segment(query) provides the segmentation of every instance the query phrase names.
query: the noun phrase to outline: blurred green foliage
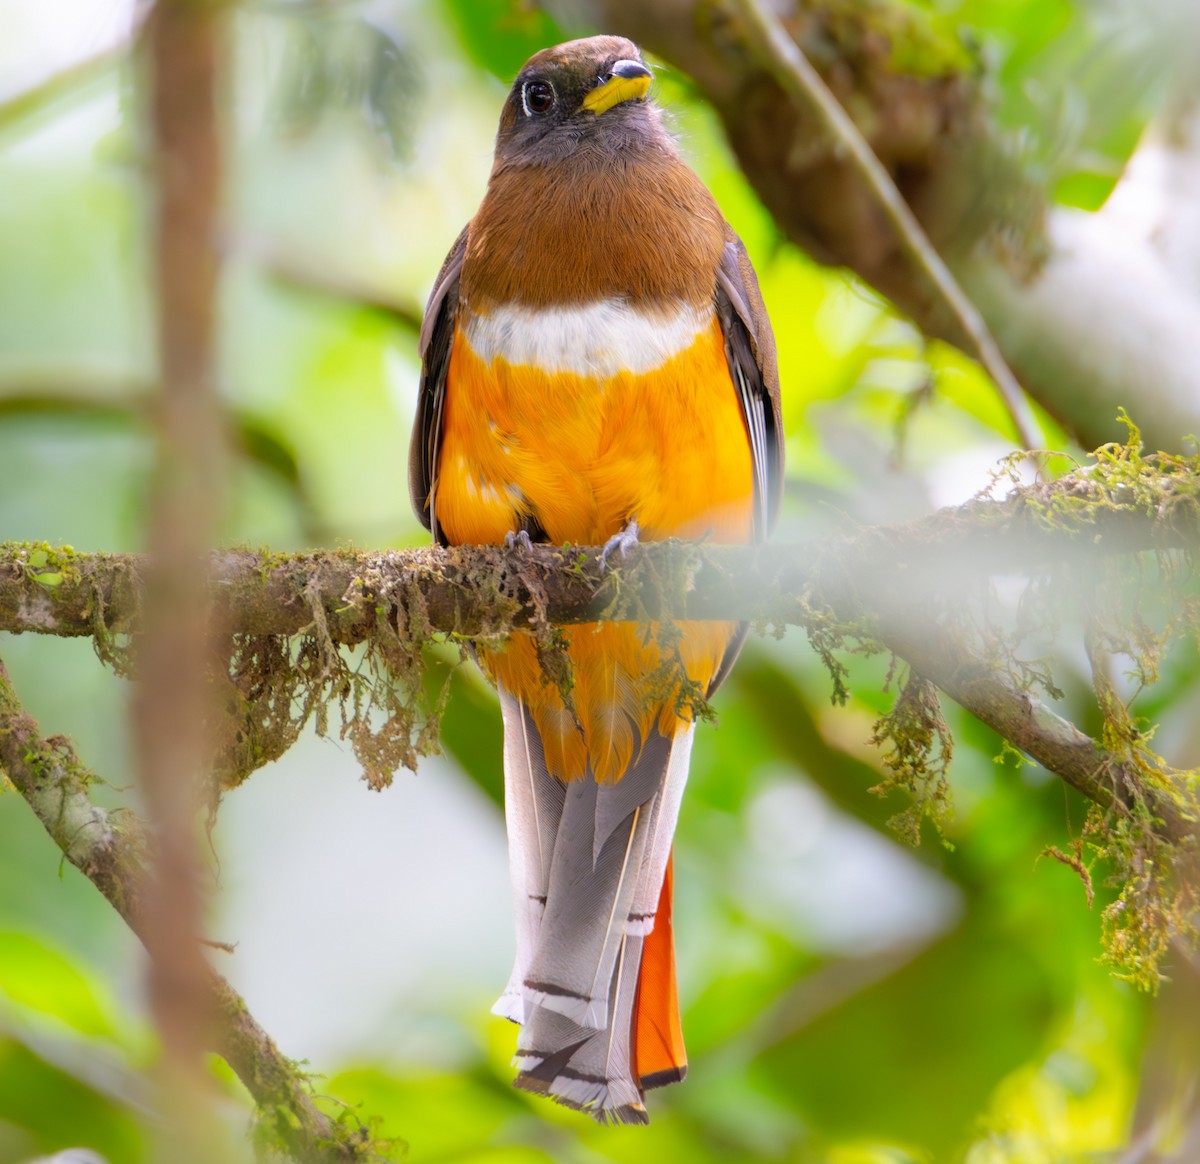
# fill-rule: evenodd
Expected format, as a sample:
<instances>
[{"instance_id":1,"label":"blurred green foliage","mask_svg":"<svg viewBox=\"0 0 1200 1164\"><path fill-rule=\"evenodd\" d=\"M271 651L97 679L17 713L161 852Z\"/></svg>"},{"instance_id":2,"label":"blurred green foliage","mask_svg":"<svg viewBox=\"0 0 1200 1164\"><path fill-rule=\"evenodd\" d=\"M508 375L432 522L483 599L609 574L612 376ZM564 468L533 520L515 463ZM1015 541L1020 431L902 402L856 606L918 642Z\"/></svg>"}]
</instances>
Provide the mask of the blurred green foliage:
<instances>
[{"instance_id":1,"label":"blurred green foliage","mask_svg":"<svg viewBox=\"0 0 1200 1164\"><path fill-rule=\"evenodd\" d=\"M450 858L481 891L448 900L429 863L457 838L430 825L364 872L355 827L303 833L295 780L324 812L326 779L353 781L352 763L334 746L304 749L256 818L242 789L222 806L214 927L252 915L221 904L240 897L295 920L300 956L231 964L252 1008L292 1055L308 1057L332 1112L378 1122L378 1134L407 1142L413 1162L790 1161L832 1164L1029 1164L1109 1158L1129 1133L1149 1003L1097 965L1100 925L1072 871L1039 856L1051 844L1068 848L1085 806L1044 773L1004 757L1000 740L952 707L954 811L945 840L907 851L885 825L905 805L873 796L881 761L866 740L889 701L885 660L851 660L851 702L833 709L828 677L801 637L751 640L699 741L678 840L678 945L692 1071L685 1085L654 1095L648 1131L611 1130L509 1088L512 1030L486 1013L486 994L502 987L505 950L491 951L473 900L502 901L500 735L494 696L452 649L437 653L438 666L457 667L443 729L448 762L418 777L471 825ZM574 33L524 3L412 0L380 13L355 6L249 6L231 19L220 378L234 456L226 540L284 549L324 544L407 545L426 539L408 507L405 463L417 378L413 320L444 253L482 194L503 86L532 50ZM131 54L118 50L36 101L0 102L0 538L69 542L88 551L139 547L151 450L146 410L153 366L144 116ZM960 353L923 339L872 292L784 244L733 163L711 112L668 70L657 83L685 151L751 249L778 332L790 466L782 539L815 538L854 524L900 520L973 495L1011 444L1006 418L986 380ZM148 1159L153 1049L140 990L141 952L105 904L60 856L16 795L0 796L0 1164L83 1144L118 1164ZM1142 62L1130 80L1118 33L1077 0L947 0L924 6L981 52L997 109L1061 201L1091 207L1102 201L1154 103ZM45 733L65 732L116 788L130 783L122 683L103 672L88 644L3 636L0 652ZM1172 655L1146 706L1181 753L1195 748L1195 652ZM406 922L395 972L380 966L369 991L344 988L330 954L369 963L381 900L431 899ZM1095 729L1083 662L1068 644L1057 661L1065 714ZM278 874L288 843L338 903L321 915ZM300 1033L315 1014L340 1035L308 1047ZM436 958L443 930L460 934L454 972ZM234 1126L246 1120L246 1098L229 1082L225 1101ZM268 821L247 842L237 818ZM378 811L364 791L354 812Z\"/></svg>"}]
</instances>

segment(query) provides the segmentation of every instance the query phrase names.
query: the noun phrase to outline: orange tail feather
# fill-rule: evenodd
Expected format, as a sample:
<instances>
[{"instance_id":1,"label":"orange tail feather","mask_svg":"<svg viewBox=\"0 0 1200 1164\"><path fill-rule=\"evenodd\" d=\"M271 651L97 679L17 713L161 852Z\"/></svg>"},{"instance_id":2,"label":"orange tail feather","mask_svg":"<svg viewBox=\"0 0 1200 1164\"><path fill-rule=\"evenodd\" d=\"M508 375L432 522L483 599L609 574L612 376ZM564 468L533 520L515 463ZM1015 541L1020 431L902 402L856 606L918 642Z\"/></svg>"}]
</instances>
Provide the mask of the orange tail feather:
<instances>
[{"instance_id":1,"label":"orange tail feather","mask_svg":"<svg viewBox=\"0 0 1200 1164\"><path fill-rule=\"evenodd\" d=\"M672 910L673 857L668 860L653 931L644 939L633 1021L633 1073L644 1091L684 1080L687 1072L687 1061L683 1038L678 999L671 914Z\"/></svg>"}]
</instances>

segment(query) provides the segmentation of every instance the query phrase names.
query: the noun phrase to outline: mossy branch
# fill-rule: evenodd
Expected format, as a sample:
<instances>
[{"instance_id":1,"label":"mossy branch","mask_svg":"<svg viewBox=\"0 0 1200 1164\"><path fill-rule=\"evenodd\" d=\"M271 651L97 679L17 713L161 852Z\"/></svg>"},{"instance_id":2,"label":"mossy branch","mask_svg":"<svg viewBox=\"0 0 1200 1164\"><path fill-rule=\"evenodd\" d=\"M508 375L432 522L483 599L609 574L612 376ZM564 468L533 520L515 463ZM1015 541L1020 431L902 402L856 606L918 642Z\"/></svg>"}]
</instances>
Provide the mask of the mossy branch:
<instances>
[{"instance_id":1,"label":"mossy branch","mask_svg":"<svg viewBox=\"0 0 1200 1164\"><path fill-rule=\"evenodd\" d=\"M819 543L773 543L752 547L670 541L641 544L607 575L598 564L598 547L534 547L532 551L483 546L372 551L344 550L286 554L240 549L213 552L209 565L216 621L231 634L292 636L310 631L317 609L330 645L355 645L372 637L386 620L407 630L415 617L428 631L474 637L504 634L512 629L672 615L694 619L743 619L775 625L810 625L812 605L853 612L843 593L847 581L857 590L886 571L887 591L902 596L916 587L953 575L954 582L999 573L1031 573L1062 563L1136 552L1194 548L1200 540L1200 470L1187 459L1155 455L1127 474L1098 464L1050 482L1013 490L1005 500L977 499L902 525L869 527ZM69 546L0 541L0 631L95 637L102 650L139 624L147 560L143 554L81 553ZM854 618L876 613L863 592Z\"/></svg>"},{"instance_id":2,"label":"mossy branch","mask_svg":"<svg viewBox=\"0 0 1200 1164\"><path fill-rule=\"evenodd\" d=\"M1200 472L1189 459L1138 455L1134 444L1099 450L1096 464L1052 482L1014 490L1005 500L978 499L901 526L866 528L817 545L779 544L747 548L670 542L641 545L615 571L602 572L594 548L464 548L278 555L244 550L218 552L210 560L215 621L227 634L247 680L238 685L254 714L279 718L292 696L300 696L309 712L341 691L344 727L376 783L386 782L388 758L409 764L430 741L428 723L420 726L421 746L396 740L382 753L379 736L364 737L362 708L379 695L363 688L347 693L336 649L364 643L386 670L419 681L419 649L437 633L476 638L604 619L735 618L770 626L801 625L822 638L867 637L893 652L1000 735L1104 808L1133 802L1144 776L1056 713L961 629L962 594L993 573L1030 572L1138 551L1194 548L1200 540ZM67 547L0 543L0 630L93 637L101 656L127 666L122 646L140 619L145 558L137 555L81 554ZM1151 805L1165 835L1177 839L1194 832L1190 815L1164 799ZM260 664L245 663L270 657L272 675L304 671L304 685L264 697ZM289 731L271 746L252 748L235 764L240 776L286 747L295 734ZM374 705L413 716L411 708L396 708L394 691ZM302 643L289 656L287 641Z\"/></svg>"},{"instance_id":3,"label":"mossy branch","mask_svg":"<svg viewBox=\"0 0 1200 1164\"><path fill-rule=\"evenodd\" d=\"M0 661L0 770L25 799L60 850L101 892L137 936L144 939L146 927L147 844L141 824L132 812L109 813L92 801L88 788L101 780L79 760L69 742L61 737L43 737L35 720L22 708L4 665ZM222 976L209 968L206 975L210 1012L216 1016L212 1048L227 1061L256 1101L261 1131L299 1160L330 1164L369 1164L382 1158L366 1129L330 1119L314 1105L307 1077L283 1055L248 1010L244 1001Z\"/></svg>"},{"instance_id":4,"label":"mossy branch","mask_svg":"<svg viewBox=\"0 0 1200 1164\"><path fill-rule=\"evenodd\" d=\"M909 712L881 718L876 734L887 755L888 785L911 789L919 805L905 817L914 836L922 813L939 814L949 739L939 716L934 686L1094 803L1088 843L1114 867L1128 908L1115 921L1109 954L1151 986L1165 935L1186 928L1163 887L1180 845L1191 849L1199 816L1192 776L1172 770L1148 748L1145 739L1103 708L1105 734L1096 740L1059 715L1037 692L1056 693L1045 667L1020 661L1009 638L986 622L989 578L995 574L1096 574L1122 556L1151 551L1187 568L1200 539L1200 459L1141 454L1135 430L1128 444L1098 449L1094 464L1053 482L1013 490L1003 501L982 498L902 526L864 528L818 544L739 547L669 542L641 545L618 567L602 571L595 548L491 547L281 555L243 550L217 552L196 566L209 577L213 622L226 655L213 663L215 778L207 790L214 807L221 793L288 748L311 717L325 733L334 709L372 787L437 746L437 721L447 686L429 682L423 650L437 637L495 641L518 629L533 630L550 674L562 659L561 625L604 620L747 619L761 626L801 625L839 678L845 671L836 654L846 648L890 651L908 665ZM100 656L126 675L137 669L129 645L141 624L146 557L80 553L68 547L0 543L0 630L91 637ZM64 850L138 926L136 876L113 880L91 836L107 827L87 803L83 779L67 798L40 805L46 789L27 779L20 785L43 820L57 821Z\"/></svg>"}]
</instances>

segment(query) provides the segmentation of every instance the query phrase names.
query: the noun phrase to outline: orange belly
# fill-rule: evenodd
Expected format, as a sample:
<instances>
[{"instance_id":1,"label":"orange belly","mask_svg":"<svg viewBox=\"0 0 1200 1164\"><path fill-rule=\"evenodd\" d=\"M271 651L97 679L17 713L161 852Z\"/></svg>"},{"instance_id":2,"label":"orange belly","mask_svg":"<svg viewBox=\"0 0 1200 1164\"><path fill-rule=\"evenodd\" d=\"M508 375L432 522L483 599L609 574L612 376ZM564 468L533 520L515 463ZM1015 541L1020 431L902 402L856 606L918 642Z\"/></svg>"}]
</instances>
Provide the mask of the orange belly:
<instances>
[{"instance_id":1,"label":"orange belly","mask_svg":"<svg viewBox=\"0 0 1200 1164\"><path fill-rule=\"evenodd\" d=\"M753 492L750 448L716 318L691 346L645 374L621 373L601 381L571 373L509 364L501 357L484 364L457 330L449 366L435 504L439 523L451 543L498 543L534 515L552 543L601 544L635 517L643 539L708 537L717 542L749 542L752 534ZM678 699L679 681L666 679L655 628L611 623L568 628L565 633L574 678L569 702L545 678L530 636L514 634L503 651L480 651L480 661L493 679L526 702L541 733L549 771L565 780L591 774L599 781L619 780L654 722L667 735L691 718ZM732 623L684 623L677 652L690 681L706 692L735 629Z\"/></svg>"}]
</instances>

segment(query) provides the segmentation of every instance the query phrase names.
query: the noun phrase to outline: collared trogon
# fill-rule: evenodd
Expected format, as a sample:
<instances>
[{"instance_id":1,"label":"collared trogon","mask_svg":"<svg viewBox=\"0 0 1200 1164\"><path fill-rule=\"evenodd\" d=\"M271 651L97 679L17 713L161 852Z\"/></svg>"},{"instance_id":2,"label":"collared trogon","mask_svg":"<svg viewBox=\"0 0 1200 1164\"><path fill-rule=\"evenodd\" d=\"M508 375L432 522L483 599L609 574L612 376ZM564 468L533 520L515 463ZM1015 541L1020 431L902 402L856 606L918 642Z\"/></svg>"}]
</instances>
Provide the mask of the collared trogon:
<instances>
[{"instance_id":1,"label":"collared trogon","mask_svg":"<svg viewBox=\"0 0 1200 1164\"><path fill-rule=\"evenodd\" d=\"M588 545L676 537L745 544L765 537L779 504L783 457L774 341L748 255L703 184L684 161L647 94L652 76L634 43L601 35L543 50L523 67L503 108L487 195L445 260L428 305L420 341L423 371L409 470L413 504L439 543L501 543L518 539ZM505 797L517 930L515 970L496 1011L520 1024L517 1085L604 1118L645 1123L644 1090L682 1079L687 1069L678 1013L671 927L671 845L696 726L677 682L666 685L661 635L632 623L575 626L566 632L573 682L569 698L543 676L533 639L514 633L503 650L479 650L479 661L498 688L504 720ZM746 630L731 622L684 622L674 649L696 689L709 695L727 673Z\"/></svg>"}]
</instances>

